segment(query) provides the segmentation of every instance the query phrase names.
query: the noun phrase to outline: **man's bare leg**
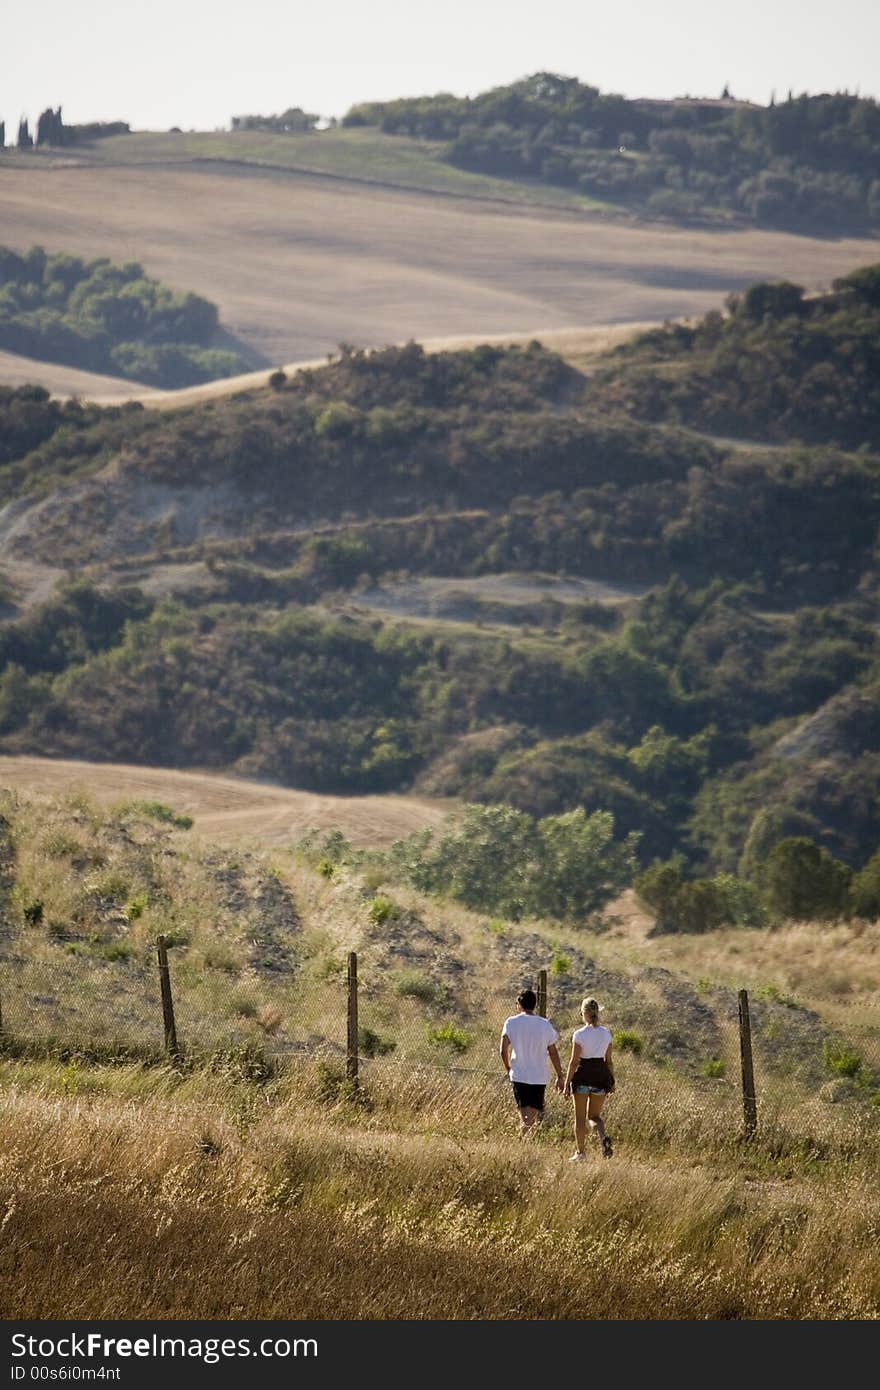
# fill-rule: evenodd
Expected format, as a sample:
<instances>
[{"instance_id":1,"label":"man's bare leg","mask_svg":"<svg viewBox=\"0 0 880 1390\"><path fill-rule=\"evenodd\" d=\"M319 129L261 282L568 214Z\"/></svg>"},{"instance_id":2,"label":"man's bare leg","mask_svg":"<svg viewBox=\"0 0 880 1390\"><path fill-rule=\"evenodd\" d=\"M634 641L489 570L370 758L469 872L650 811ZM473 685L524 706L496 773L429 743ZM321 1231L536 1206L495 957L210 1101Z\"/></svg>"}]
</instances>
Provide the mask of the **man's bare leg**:
<instances>
[{"instance_id":1,"label":"man's bare leg","mask_svg":"<svg viewBox=\"0 0 880 1390\"><path fill-rule=\"evenodd\" d=\"M540 1123L541 1117L541 1112L532 1107L523 1106L520 1111L520 1137L523 1138L534 1133Z\"/></svg>"}]
</instances>

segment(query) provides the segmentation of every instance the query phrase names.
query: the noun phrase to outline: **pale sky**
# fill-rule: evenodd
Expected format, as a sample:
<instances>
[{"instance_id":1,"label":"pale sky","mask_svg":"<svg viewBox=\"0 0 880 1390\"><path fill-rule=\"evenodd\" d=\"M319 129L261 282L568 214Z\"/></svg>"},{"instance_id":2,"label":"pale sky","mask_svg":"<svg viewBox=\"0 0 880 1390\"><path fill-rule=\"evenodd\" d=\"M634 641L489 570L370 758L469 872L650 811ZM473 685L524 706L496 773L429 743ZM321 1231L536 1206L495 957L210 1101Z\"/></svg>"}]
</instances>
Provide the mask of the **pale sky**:
<instances>
[{"instance_id":1,"label":"pale sky","mask_svg":"<svg viewBox=\"0 0 880 1390\"><path fill-rule=\"evenodd\" d=\"M726 82L735 96L765 103L775 93L849 90L880 97L880 3L874 0L627 0L338 0L42 0L38 6L4 5L0 62L0 113L12 141L22 113L33 119L45 106L62 104L67 122L124 119L135 129L227 129L232 114L273 113L297 105L323 116L342 115L354 101L447 91L470 96L540 70L554 71L627 96L719 95Z\"/></svg>"}]
</instances>

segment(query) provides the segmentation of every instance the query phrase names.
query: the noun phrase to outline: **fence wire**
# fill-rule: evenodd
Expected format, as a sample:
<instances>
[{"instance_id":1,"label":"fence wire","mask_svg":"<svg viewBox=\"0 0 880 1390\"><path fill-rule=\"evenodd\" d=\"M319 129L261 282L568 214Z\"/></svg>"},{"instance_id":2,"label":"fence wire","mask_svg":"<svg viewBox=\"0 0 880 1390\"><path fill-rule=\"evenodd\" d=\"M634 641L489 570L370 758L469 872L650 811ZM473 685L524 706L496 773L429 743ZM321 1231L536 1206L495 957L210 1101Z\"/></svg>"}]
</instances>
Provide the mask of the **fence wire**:
<instances>
[{"instance_id":1,"label":"fence wire","mask_svg":"<svg viewBox=\"0 0 880 1390\"><path fill-rule=\"evenodd\" d=\"M366 953L359 969L357 1049L347 1048L349 1004L345 955L330 959L311 980L289 970L266 942L257 941L244 969L218 951L213 960L193 959L173 941L168 956L178 1046L183 1057L199 1058L226 1050L249 1049L275 1059L317 1058L343 1069L357 1067L362 1081L378 1085L405 1072L506 1084L498 1049L504 1019L515 1010L516 992L527 984L538 989L545 969L547 1015L558 1031L560 1058L565 1069L583 995L592 993L603 1000L602 1020L612 1031L619 1092L659 1077L709 1123L734 1123L744 1115L738 992L708 983L692 985L663 969L644 968L632 976L599 970L589 961L554 960L549 969L530 961L522 942L488 994L476 976L438 940L433 958L394 963L384 953ZM51 954L27 954L26 943L17 942L0 953L0 1003L3 1046L67 1054L161 1057L166 1038L155 946L126 950L109 945L99 956L60 944ZM832 1027L813 1009L772 989L748 996L758 1128L816 1135L846 1129L856 1143L880 1138L880 1041L876 1029L855 1019Z\"/></svg>"}]
</instances>

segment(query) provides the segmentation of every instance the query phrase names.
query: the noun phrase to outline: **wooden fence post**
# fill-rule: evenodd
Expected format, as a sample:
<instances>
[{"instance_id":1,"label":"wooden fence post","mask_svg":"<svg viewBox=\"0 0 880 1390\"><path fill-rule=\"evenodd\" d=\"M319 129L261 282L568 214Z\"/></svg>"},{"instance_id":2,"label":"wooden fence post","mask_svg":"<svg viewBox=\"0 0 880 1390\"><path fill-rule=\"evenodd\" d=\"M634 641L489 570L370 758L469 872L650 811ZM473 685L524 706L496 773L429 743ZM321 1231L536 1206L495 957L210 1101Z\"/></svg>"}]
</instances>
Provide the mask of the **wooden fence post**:
<instances>
[{"instance_id":1,"label":"wooden fence post","mask_svg":"<svg viewBox=\"0 0 880 1390\"><path fill-rule=\"evenodd\" d=\"M170 1058L175 1062L180 1061L180 1055L177 1038L167 952L166 936L160 934L157 938L157 949L163 1017L165 1049Z\"/></svg>"},{"instance_id":2,"label":"wooden fence post","mask_svg":"<svg viewBox=\"0 0 880 1390\"><path fill-rule=\"evenodd\" d=\"M546 1018L547 1014L547 969L540 969L538 977L537 1000L537 1013L541 1016Z\"/></svg>"},{"instance_id":3,"label":"wooden fence post","mask_svg":"<svg viewBox=\"0 0 880 1390\"><path fill-rule=\"evenodd\" d=\"M757 1109L753 1066L748 996L747 989L739 990L739 1022L744 1123L745 1135L750 1138L754 1136L757 1128Z\"/></svg>"},{"instance_id":4,"label":"wooden fence post","mask_svg":"<svg viewBox=\"0 0 880 1390\"><path fill-rule=\"evenodd\" d=\"M357 953L353 951L348 954L347 999L347 1078L358 1085L358 1002Z\"/></svg>"}]
</instances>

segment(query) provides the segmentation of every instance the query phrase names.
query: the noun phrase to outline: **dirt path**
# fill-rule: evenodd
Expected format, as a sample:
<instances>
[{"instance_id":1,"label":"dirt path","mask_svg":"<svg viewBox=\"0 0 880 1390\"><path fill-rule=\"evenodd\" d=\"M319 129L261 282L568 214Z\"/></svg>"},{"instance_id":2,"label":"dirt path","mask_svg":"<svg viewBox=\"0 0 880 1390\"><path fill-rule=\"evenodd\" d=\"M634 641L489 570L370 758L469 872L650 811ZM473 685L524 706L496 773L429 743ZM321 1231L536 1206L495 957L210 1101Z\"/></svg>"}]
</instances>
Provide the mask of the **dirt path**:
<instances>
[{"instance_id":1,"label":"dirt path","mask_svg":"<svg viewBox=\"0 0 880 1390\"><path fill-rule=\"evenodd\" d=\"M425 826L439 826L456 803L452 801L401 795L352 797L332 796L288 789L211 774L118 764L101 764L69 760L0 756L0 787L29 796L60 796L79 791L104 806L126 800L158 801L194 818L194 830L205 840L231 846L263 848L291 845L311 827L340 828L356 845L383 845Z\"/></svg>"}]
</instances>

